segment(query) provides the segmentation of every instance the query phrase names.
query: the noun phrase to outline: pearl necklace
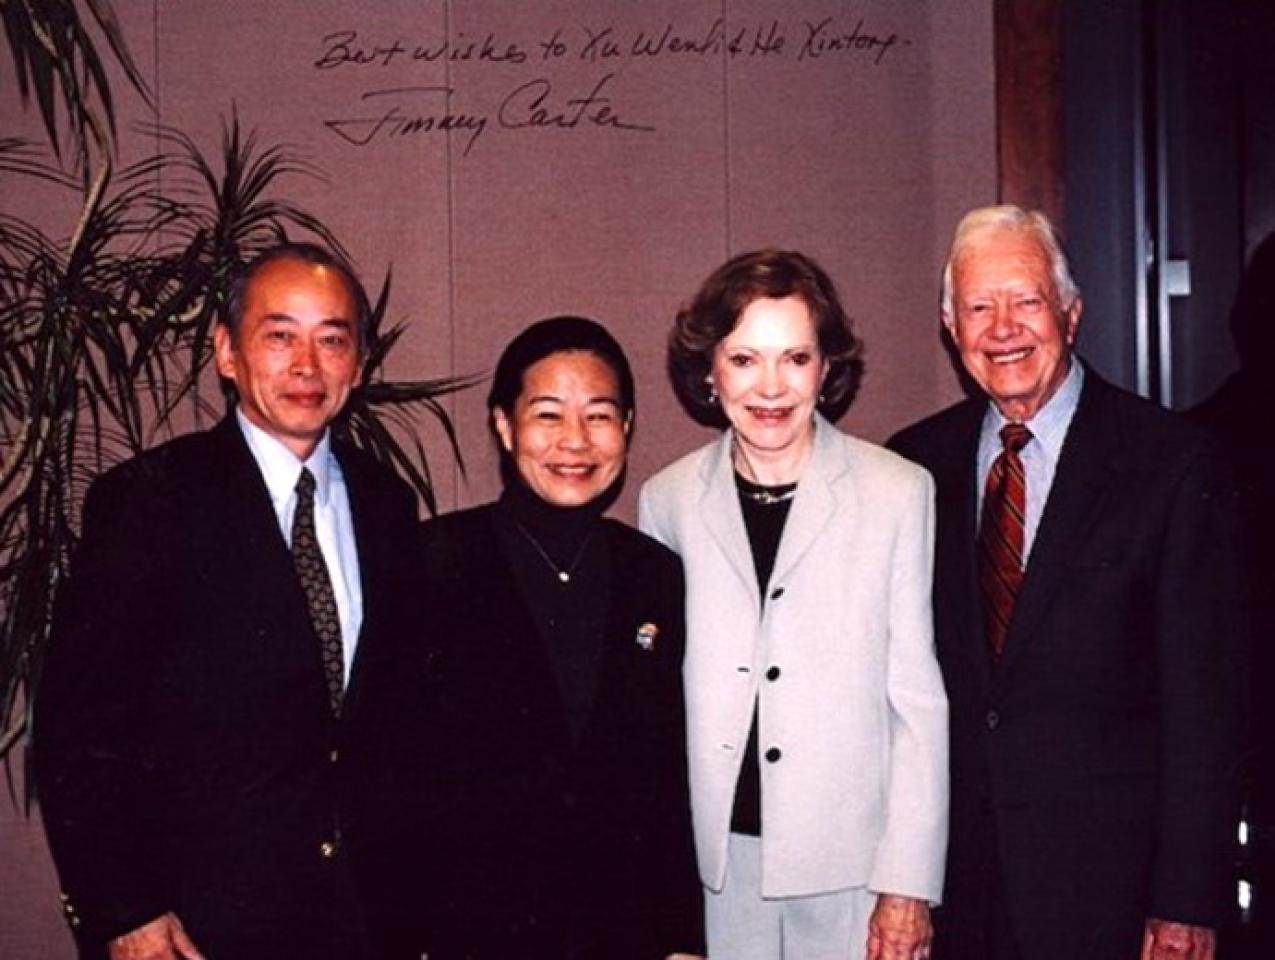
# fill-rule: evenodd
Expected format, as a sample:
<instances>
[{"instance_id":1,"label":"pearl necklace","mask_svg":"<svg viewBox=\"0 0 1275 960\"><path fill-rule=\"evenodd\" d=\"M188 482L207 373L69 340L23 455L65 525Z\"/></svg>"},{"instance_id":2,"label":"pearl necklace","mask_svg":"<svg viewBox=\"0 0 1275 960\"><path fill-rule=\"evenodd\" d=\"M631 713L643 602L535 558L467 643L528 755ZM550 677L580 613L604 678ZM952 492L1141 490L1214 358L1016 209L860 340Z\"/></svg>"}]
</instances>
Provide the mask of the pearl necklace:
<instances>
[{"instance_id":1,"label":"pearl necklace","mask_svg":"<svg viewBox=\"0 0 1275 960\"><path fill-rule=\"evenodd\" d=\"M739 486L739 493L745 497L759 504L768 506L789 501L796 495L796 484L768 488L758 485L756 489L747 489Z\"/></svg>"},{"instance_id":2,"label":"pearl necklace","mask_svg":"<svg viewBox=\"0 0 1275 960\"><path fill-rule=\"evenodd\" d=\"M732 430L731 441L732 460L739 476L754 489L740 488L739 493L757 503L768 506L789 501L796 495L797 481L782 484L764 485L756 481L757 473L737 434ZM799 467L804 470L805 460L804 457Z\"/></svg>"}]
</instances>

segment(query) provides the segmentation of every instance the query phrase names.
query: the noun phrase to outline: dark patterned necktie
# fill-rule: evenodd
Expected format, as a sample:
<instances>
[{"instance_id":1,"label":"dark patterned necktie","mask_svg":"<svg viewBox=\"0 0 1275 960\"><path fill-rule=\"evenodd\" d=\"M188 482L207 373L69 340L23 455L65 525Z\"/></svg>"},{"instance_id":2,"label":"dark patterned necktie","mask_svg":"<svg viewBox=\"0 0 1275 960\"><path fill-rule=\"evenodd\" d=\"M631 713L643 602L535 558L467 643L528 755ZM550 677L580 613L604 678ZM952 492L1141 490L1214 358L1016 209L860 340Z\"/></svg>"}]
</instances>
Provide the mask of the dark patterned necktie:
<instances>
[{"instance_id":1,"label":"dark patterned necktie","mask_svg":"<svg viewBox=\"0 0 1275 960\"><path fill-rule=\"evenodd\" d=\"M1024 468L1019 453L1033 436L1023 424L1008 423L999 431L1004 449L994 462L988 475L979 534L979 573L986 637L993 659L998 660L1002 654L1008 627L1023 575L1025 494Z\"/></svg>"},{"instance_id":2,"label":"dark patterned necktie","mask_svg":"<svg viewBox=\"0 0 1275 960\"><path fill-rule=\"evenodd\" d=\"M308 469L303 468L296 484L297 499L292 528L291 550L297 575L306 598L310 617L321 647L322 662L333 712L339 716L343 692L344 663L339 615L329 573L317 539L314 512L315 479Z\"/></svg>"}]
</instances>

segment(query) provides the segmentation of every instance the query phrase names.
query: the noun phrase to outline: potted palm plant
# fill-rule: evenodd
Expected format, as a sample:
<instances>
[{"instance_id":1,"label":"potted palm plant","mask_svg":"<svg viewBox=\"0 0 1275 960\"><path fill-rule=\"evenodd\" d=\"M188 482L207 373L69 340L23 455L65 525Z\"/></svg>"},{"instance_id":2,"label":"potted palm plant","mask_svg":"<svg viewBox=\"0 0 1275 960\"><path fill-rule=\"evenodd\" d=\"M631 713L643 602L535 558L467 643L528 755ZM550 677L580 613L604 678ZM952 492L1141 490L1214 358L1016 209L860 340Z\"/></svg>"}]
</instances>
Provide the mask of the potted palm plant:
<instances>
[{"instance_id":1,"label":"potted palm plant","mask_svg":"<svg viewBox=\"0 0 1275 960\"><path fill-rule=\"evenodd\" d=\"M309 234L344 256L342 244L319 219L286 200L281 192L290 178L321 176L319 171L281 146L261 145L233 113L224 124L218 154L210 159L177 128L154 126L161 149L156 156L116 171L114 101L98 47L74 0L0 0L0 12L24 103L36 102L47 134L47 147L0 137L0 177L16 183L31 177L78 196L78 215L67 240L50 235L45 226L0 213L0 758L7 759L24 734L49 630L53 600L76 542L83 493L95 475L189 425L219 414L210 366L212 326L235 270L258 250L292 234ZM441 397L472 382L468 377L392 383L384 378L384 364L404 328L384 325L391 286L388 271L375 301L363 376L337 429L399 471L413 486L430 512L436 509L428 459L414 429L421 413L438 423L458 464L461 454ZM150 94L130 55L109 0L81 0L135 93L149 104ZM155 174L163 168L165 190Z\"/></svg>"}]
</instances>

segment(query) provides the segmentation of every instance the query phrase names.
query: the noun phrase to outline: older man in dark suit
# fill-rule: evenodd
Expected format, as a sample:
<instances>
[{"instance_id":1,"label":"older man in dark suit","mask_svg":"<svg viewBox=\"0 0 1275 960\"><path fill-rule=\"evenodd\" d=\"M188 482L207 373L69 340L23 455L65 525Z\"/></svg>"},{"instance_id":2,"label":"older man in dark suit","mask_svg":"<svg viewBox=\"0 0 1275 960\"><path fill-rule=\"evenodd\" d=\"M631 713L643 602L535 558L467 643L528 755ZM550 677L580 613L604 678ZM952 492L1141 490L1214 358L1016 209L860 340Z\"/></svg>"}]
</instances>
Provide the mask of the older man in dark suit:
<instances>
[{"instance_id":1,"label":"older man in dark suit","mask_svg":"<svg viewBox=\"0 0 1275 960\"><path fill-rule=\"evenodd\" d=\"M952 825L944 908L937 922L935 957L986 960L1121 960L1177 957L1210 960L1224 904L1240 738L1238 653L1246 626L1233 485L1224 458L1204 432L1105 382L1072 355L1082 304L1052 227L1044 217L1011 206L974 210L959 225L944 279L943 321L969 375L987 397L964 402L901 432L891 446L932 471L938 491L935 603L937 645L951 703Z\"/></svg>"},{"instance_id":2,"label":"older man in dark suit","mask_svg":"<svg viewBox=\"0 0 1275 960\"><path fill-rule=\"evenodd\" d=\"M85 956L122 958L354 958L369 951L349 858L360 837L349 812L363 780L367 743L397 632L401 591L396 581L416 511L409 488L368 457L333 440L329 428L357 381L369 310L359 282L343 264L320 248L292 243L261 254L236 283L214 338L217 369L237 389L238 408L214 429L172 441L103 475L86 500L83 539L60 603L35 719L35 769L49 840L62 882L65 910Z\"/></svg>"}]
</instances>

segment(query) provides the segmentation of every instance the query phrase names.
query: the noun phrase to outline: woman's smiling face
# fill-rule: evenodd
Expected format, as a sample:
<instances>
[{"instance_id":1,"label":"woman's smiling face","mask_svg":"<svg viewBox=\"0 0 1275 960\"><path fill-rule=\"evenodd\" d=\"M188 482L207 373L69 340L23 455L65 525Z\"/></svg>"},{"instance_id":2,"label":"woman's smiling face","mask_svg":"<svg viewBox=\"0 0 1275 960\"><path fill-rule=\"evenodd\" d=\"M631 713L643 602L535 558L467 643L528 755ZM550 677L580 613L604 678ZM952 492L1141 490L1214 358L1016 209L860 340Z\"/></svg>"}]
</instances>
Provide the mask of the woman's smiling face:
<instances>
[{"instance_id":1,"label":"woman's smiling face","mask_svg":"<svg viewBox=\"0 0 1275 960\"><path fill-rule=\"evenodd\" d=\"M812 435L814 410L827 365L820 351L815 323L804 300L794 295L780 299L762 298L753 301L741 313L733 331L715 346L710 377L724 413L746 455L772 459L803 455Z\"/></svg>"},{"instance_id":2,"label":"woman's smiling face","mask_svg":"<svg viewBox=\"0 0 1275 960\"><path fill-rule=\"evenodd\" d=\"M549 504L568 507L587 504L607 490L624 469L631 419L623 408L618 379L610 364L595 354L581 349L552 353L527 368L511 416L498 407L493 412L494 423L502 444L528 488Z\"/></svg>"}]
</instances>

